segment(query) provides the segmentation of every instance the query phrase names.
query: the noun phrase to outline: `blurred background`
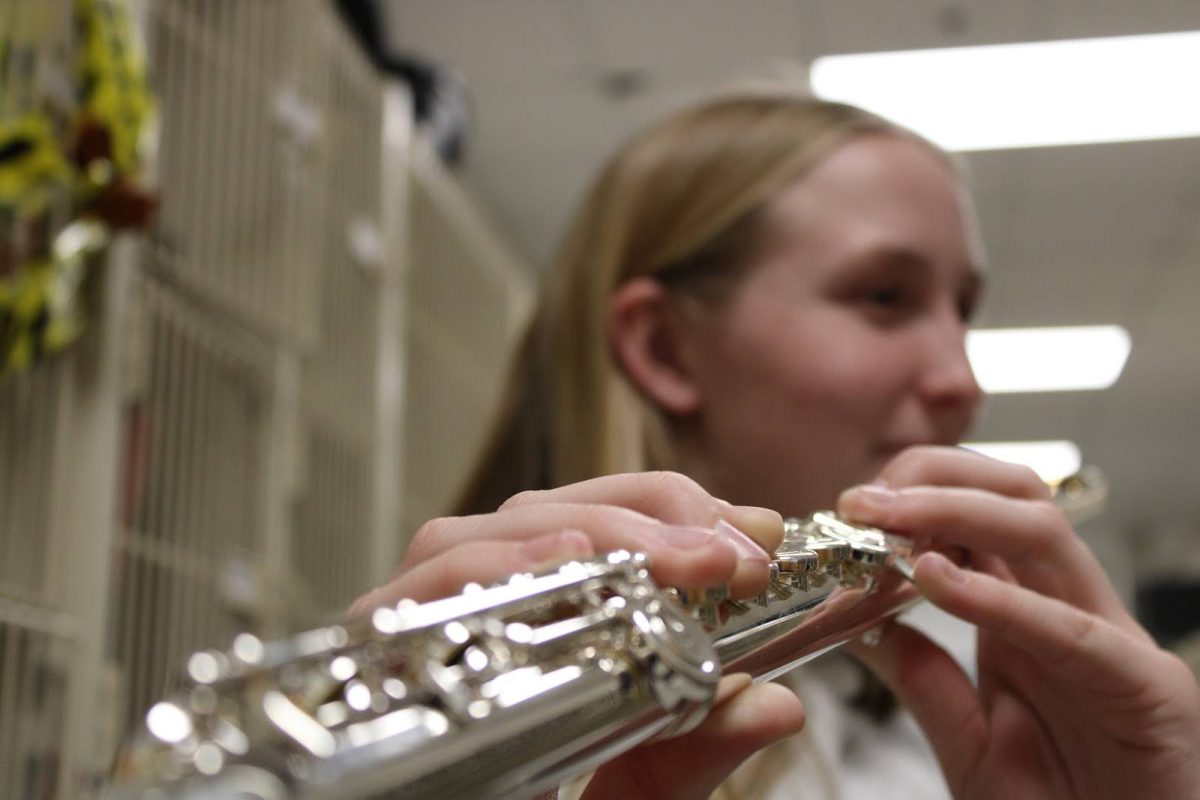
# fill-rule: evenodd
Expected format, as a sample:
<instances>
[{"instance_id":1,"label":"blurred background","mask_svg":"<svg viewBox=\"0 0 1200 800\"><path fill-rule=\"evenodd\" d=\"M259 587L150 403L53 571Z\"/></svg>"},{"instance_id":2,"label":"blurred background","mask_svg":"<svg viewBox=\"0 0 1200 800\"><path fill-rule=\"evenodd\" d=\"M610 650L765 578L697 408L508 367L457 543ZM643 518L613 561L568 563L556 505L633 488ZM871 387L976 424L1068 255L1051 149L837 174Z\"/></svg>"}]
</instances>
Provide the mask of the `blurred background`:
<instances>
[{"instance_id":1,"label":"blurred background","mask_svg":"<svg viewBox=\"0 0 1200 800\"><path fill-rule=\"evenodd\" d=\"M445 510L489 421L511 344L530 309L541 272L586 181L626 135L669 110L729 83L768 78L822 91L814 62L835 70L838 55L1200 31L1200 7L1189 0L1011 0L1003 4L978 0L389 0L0 0L0 798L78 797L97 785L123 731L175 682L188 651L226 644L239 629L272 635L336 617L352 598L389 577L413 529ZM990 397L975 441L1067 441L1106 472L1112 492L1106 513L1081 528L1128 601L1163 643L1187 651L1200 624L1200 483L1196 476L1200 367L1195 350L1200 284L1200 132L1185 121L1171 132L1112 134L1113 141L961 144L987 244L991 273L981 328L1121 325L1132 345L1116 383L1097 390L1010 392ZM1041 115L1020 105L1022 64L1053 85L1056 74L1094 76L1099 86L1064 84L1062 105L1091 92L1115 119L1148 119L1152 107L1122 104L1123 91L1195 117L1195 74L1178 66L1129 86L1123 77L1151 56L1113 55L1081 71L1079 50L1041 60L1020 51L1002 66L997 85L1019 87L1017 107L985 128ZM967 121L989 113L963 99L935 101ZM897 117L922 101L898 99ZM1167 40L1152 40L1149 53L1169 51Z\"/></svg>"}]
</instances>

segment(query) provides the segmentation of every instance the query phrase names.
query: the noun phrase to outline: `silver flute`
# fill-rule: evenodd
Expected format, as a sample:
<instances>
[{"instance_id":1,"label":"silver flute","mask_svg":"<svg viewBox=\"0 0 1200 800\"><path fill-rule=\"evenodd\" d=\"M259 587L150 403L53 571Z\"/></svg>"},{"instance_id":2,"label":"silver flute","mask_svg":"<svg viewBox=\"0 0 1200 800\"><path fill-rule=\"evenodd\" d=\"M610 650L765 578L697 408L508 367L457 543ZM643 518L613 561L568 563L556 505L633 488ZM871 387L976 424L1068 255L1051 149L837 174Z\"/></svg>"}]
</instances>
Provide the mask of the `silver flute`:
<instances>
[{"instance_id":1,"label":"silver flute","mask_svg":"<svg viewBox=\"0 0 1200 800\"><path fill-rule=\"evenodd\" d=\"M713 703L722 673L747 672L757 680L769 679L879 624L918 596L903 574L909 542L874 529L848 525L830 512L785 522L785 538L771 563L769 586L755 599L735 602L724 589L662 589L651 579L646 557L621 551L589 561L572 561L545 575L518 575L490 589L471 585L457 596L422 604L408 602L376 609L369 615L271 643L241 633L228 651L200 651L189 657L185 688L151 708L140 731L122 756L109 798L512 798L533 796L652 738L678 735L698 726Z\"/></svg>"},{"instance_id":2,"label":"silver flute","mask_svg":"<svg viewBox=\"0 0 1200 800\"><path fill-rule=\"evenodd\" d=\"M877 529L848 524L829 511L786 521L784 540L770 564L770 584L756 599L735 602L723 589L663 589L653 582L645 556L620 551L595 560L570 562L545 575L518 575L492 588L469 586L457 596L422 604L405 601L353 620L271 643L241 633L228 651L198 651L188 660L186 685L172 697L153 706L120 760L108 798L306 798L524 798L533 796L653 738L679 735L696 727L711 708L721 674L748 673L757 681L768 680L856 637L869 633L919 598L910 578L911 542ZM1066 500L1079 506L1079 480Z\"/></svg>"}]
</instances>

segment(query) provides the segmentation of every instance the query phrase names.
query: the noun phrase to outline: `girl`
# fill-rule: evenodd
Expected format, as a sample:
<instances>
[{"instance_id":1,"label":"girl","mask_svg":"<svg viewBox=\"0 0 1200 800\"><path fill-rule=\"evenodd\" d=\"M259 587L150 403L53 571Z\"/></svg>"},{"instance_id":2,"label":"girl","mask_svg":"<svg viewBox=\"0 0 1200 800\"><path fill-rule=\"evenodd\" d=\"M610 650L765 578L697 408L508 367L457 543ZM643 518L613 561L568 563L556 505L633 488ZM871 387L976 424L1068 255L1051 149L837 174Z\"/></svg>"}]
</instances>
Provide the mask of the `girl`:
<instances>
[{"instance_id":1,"label":"girl","mask_svg":"<svg viewBox=\"0 0 1200 800\"><path fill-rule=\"evenodd\" d=\"M469 580L481 582L618 547L649 552L656 577L668 585L730 584L735 595L753 595L767 580L767 555L782 537L780 517L833 506L852 520L920 537L961 556L961 565L932 550L916 561L916 583L931 602L979 627L976 682L924 634L891 624L877 646L856 651L908 708L928 737L946 783L923 778L918 749L893 744L888 752L914 753L867 768L892 797L950 791L955 797L1200 797L1200 687L1182 662L1160 649L1123 608L1101 568L1058 511L1033 472L956 449L981 399L964 352L965 329L981 293L983 264L970 203L952 159L925 140L859 109L773 91L721 97L679 112L626 143L600 174L568 235L521 353L498 427L457 517L434 520L419 531L394 582L360 600L361 605L445 595ZM805 713L793 688L726 677L721 702L701 727L684 737L638 748L599 768L585 790L587 797L706 798L748 755L800 729ZM740 772L741 792L753 796L827 796L868 786L840 768L846 753L795 746L795 738L777 748L766 768ZM809 685L809 704L833 715L854 714Z\"/></svg>"}]
</instances>

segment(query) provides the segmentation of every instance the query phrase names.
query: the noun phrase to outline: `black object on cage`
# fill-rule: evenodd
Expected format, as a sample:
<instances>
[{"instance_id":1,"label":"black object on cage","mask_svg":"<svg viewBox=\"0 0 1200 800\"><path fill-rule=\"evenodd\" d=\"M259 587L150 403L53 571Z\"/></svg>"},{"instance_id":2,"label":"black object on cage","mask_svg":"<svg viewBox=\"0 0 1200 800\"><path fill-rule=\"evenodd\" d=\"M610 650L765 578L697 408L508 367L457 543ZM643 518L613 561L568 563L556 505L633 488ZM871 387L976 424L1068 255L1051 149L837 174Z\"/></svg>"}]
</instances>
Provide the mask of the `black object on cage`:
<instances>
[{"instance_id":1,"label":"black object on cage","mask_svg":"<svg viewBox=\"0 0 1200 800\"><path fill-rule=\"evenodd\" d=\"M470 118L470 107L465 82L459 74L446 66L394 51L388 44L379 0L336 0L336 5L343 19L355 35L378 70L406 82L412 93L415 122L427 133L441 158L450 166L457 166L464 158Z\"/></svg>"}]
</instances>

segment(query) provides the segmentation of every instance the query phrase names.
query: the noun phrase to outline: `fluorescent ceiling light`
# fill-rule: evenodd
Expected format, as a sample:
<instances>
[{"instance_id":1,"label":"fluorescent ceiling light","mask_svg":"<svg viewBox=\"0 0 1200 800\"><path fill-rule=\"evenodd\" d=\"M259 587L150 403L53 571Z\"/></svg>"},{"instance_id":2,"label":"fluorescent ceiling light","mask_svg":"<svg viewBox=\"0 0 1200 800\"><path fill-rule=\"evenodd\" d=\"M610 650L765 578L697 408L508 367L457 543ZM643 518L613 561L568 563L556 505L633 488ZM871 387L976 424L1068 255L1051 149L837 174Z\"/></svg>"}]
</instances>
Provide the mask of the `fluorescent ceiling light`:
<instances>
[{"instance_id":1,"label":"fluorescent ceiling light","mask_svg":"<svg viewBox=\"0 0 1200 800\"><path fill-rule=\"evenodd\" d=\"M1200 73L1200 31L1165 34L831 56L815 59L809 76L816 95L861 106L909 127L951 150L979 150L1200 136L1200 102L1196 102L1195 79Z\"/></svg>"},{"instance_id":2,"label":"fluorescent ceiling light","mask_svg":"<svg viewBox=\"0 0 1200 800\"><path fill-rule=\"evenodd\" d=\"M1129 334L1124 328L1114 325L1098 326L992 329L968 331L966 344L967 354L977 380L984 391L990 393L1033 392L1104 389L1113 385L1122 371L1131 347Z\"/></svg>"},{"instance_id":3,"label":"fluorescent ceiling light","mask_svg":"<svg viewBox=\"0 0 1200 800\"><path fill-rule=\"evenodd\" d=\"M1044 441L965 443L964 447L1002 461L1023 464L1031 468L1047 483L1054 483L1078 472L1081 466L1081 455L1076 443L1064 440L1048 440Z\"/></svg>"}]
</instances>

